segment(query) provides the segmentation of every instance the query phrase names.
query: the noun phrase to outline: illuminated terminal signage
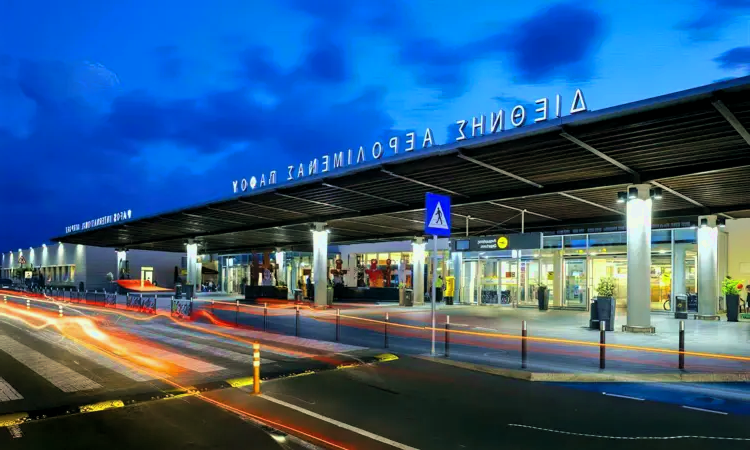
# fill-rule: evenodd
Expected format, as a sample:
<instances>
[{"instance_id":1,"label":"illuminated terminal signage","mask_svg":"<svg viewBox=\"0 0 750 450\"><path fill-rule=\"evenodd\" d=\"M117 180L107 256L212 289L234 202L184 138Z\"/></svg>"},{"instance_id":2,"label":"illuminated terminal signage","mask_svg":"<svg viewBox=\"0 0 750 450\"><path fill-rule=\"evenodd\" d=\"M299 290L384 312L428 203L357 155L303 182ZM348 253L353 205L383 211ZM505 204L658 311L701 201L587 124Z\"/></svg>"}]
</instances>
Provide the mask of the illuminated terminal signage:
<instances>
[{"instance_id":1,"label":"illuminated terminal signage","mask_svg":"<svg viewBox=\"0 0 750 450\"><path fill-rule=\"evenodd\" d=\"M542 242L541 238L543 234L536 232L531 233L517 234L510 234L491 236L471 237L451 240L451 251L463 252L509 250L534 249L540 248Z\"/></svg>"},{"instance_id":2,"label":"illuminated terminal signage","mask_svg":"<svg viewBox=\"0 0 750 450\"><path fill-rule=\"evenodd\" d=\"M132 214L132 210L128 210L124 211L121 211L111 214L69 226L66 226L66 234L73 232L84 231L93 228L119 222L125 220L130 219Z\"/></svg>"},{"instance_id":3,"label":"illuminated terminal signage","mask_svg":"<svg viewBox=\"0 0 750 450\"><path fill-rule=\"evenodd\" d=\"M391 137L386 141L377 141L367 148L361 146L357 149L351 149L323 155L310 161L288 166L282 171L275 170L255 176L232 181L233 193L241 193L286 181L298 180L321 173L325 173L335 170L359 165L366 162L379 160L385 156L387 152L394 155L436 146L433 131L427 127L422 137L413 132ZM507 115L505 110L493 111L489 116L481 115L473 117L469 120L456 120L458 135L454 140L459 141L502 132L509 128L520 128L532 119L534 123L547 121L550 117L559 118L569 108L558 93L551 102L549 98L536 99L534 111L528 111L524 105L516 105ZM587 105L582 91L577 89L570 104L569 113L574 114L587 111Z\"/></svg>"}]
</instances>

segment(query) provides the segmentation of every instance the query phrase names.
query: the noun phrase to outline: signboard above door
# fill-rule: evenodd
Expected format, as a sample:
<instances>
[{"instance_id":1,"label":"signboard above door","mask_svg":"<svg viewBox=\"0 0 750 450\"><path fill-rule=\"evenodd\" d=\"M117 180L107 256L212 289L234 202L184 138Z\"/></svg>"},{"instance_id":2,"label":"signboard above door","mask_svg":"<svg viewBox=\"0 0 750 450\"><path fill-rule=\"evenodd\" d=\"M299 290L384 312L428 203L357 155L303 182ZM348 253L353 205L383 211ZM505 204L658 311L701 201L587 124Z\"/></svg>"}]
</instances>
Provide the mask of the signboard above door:
<instances>
[{"instance_id":1,"label":"signboard above door","mask_svg":"<svg viewBox=\"0 0 750 450\"><path fill-rule=\"evenodd\" d=\"M541 245L541 233L525 233L521 234L510 234L490 236L468 237L461 239L451 239L451 250L458 252L492 251L505 250L539 249Z\"/></svg>"}]
</instances>

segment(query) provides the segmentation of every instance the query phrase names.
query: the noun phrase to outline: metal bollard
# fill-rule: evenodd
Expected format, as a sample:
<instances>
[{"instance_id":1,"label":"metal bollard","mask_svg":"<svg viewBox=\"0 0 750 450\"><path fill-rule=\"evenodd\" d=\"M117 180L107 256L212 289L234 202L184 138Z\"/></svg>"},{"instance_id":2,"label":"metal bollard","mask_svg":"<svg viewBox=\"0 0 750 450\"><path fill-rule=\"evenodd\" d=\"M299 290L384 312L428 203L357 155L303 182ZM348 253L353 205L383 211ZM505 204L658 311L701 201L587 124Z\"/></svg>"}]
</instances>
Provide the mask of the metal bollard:
<instances>
[{"instance_id":1,"label":"metal bollard","mask_svg":"<svg viewBox=\"0 0 750 450\"><path fill-rule=\"evenodd\" d=\"M600 323L600 369L605 369L606 354L606 345L605 347L606 341L605 337L606 329L606 321L601 320Z\"/></svg>"},{"instance_id":2,"label":"metal bollard","mask_svg":"<svg viewBox=\"0 0 750 450\"><path fill-rule=\"evenodd\" d=\"M527 367L527 348L528 344L527 337L527 322L524 320L522 323L521 337L522 335L521 344L522 370Z\"/></svg>"},{"instance_id":3,"label":"metal bollard","mask_svg":"<svg viewBox=\"0 0 750 450\"><path fill-rule=\"evenodd\" d=\"M681 320L679 330L679 369L684 371L685 365L685 325L683 320Z\"/></svg>"},{"instance_id":4,"label":"metal bollard","mask_svg":"<svg viewBox=\"0 0 750 450\"><path fill-rule=\"evenodd\" d=\"M27 309L30 309L30 299L27 299L26 301L26 305Z\"/></svg>"},{"instance_id":5,"label":"metal bollard","mask_svg":"<svg viewBox=\"0 0 750 450\"><path fill-rule=\"evenodd\" d=\"M213 315L215 314L214 307L214 301L212 298L211 303L211 314Z\"/></svg>"},{"instance_id":6,"label":"metal bollard","mask_svg":"<svg viewBox=\"0 0 750 450\"><path fill-rule=\"evenodd\" d=\"M386 312L385 316L384 329L384 348L388 348L388 326L389 316L387 312Z\"/></svg>"},{"instance_id":7,"label":"metal bollard","mask_svg":"<svg viewBox=\"0 0 750 450\"><path fill-rule=\"evenodd\" d=\"M296 306L295 328L295 336L299 337L299 325L300 315L299 306Z\"/></svg>"},{"instance_id":8,"label":"metal bollard","mask_svg":"<svg viewBox=\"0 0 750 450\"><path fill-rule=\"evenodd\" d=\"M240 301L238 300L236 300L236 307L235 322L235 326L238 327L238 321L239 309Z\"/></svg>"},{"instance_id":9,"label":"metal bollard","mask_svg":"<svg viewBox=\"0 0 750 450\"><path fill-rule=\"evenodd\" d=\"M8 304L7 303L7 296L4 295L3 298L4 303Z\"/></svg>"},{"instance_id":10,"label":"metal bollard","mask_svg":"<svg viewBox=\"0 0 750 450\"><path fill-rule=\"evenodd\" d=\"M58 305L58 307L59 317L62 318L63 316L63 307L62 305Z\"/></svg>"},{"instance_id":11,"label":"metal bollard","mask_svg":"<svg viewBox=\"0 0 750 450\"><path fill-rule=\"evenodd\" d=\"M268 309L268 305L266 302L264 305L264 312L263 327L263 331L266 332L267 330L267 325Z\"/></svg>"},{"instance_id":12,"label":"metal bollard","mask_svg":"<svg viewBox=\"0 0 750 450\"><path fill-rule=\"evenodd\" d=\"M260 343L254 343L253 346L253 391L255 395L260 394Z\"/></svg>"},{"instance_id":13,"label":"metal bollard","mask_svg":"<svg viewBox=\"0 0 750 450\"><path fill-rule=\"evenodd\" d=\"M445 332L445 357L448 358L449 356L449 339L450 319L449 315L446 315Z\"/></svg>"},{"instance_id":14,"label":"metal bollard","mask_svg":"<svg viewBox=\"0 0 750 450\"><path fill-rule=\"evenodd\" d=\"M338 342L340 341L340 309L337 309L336 316L336 326L335 337L335 341Z\"/></svg>"}]
</instances>

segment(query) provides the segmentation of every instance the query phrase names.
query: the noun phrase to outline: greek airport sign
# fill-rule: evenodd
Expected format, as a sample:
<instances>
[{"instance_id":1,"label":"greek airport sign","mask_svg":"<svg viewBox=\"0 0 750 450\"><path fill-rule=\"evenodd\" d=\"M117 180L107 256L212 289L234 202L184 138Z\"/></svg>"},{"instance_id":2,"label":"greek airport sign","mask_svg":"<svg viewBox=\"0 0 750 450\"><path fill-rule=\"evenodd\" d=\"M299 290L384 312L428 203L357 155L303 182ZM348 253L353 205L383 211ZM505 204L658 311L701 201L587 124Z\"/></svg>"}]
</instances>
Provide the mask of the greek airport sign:
<instances>
[{"instance_id":1,"label":"greek airport sign","mask_svg":"<svg viewBox=\"0 0 750 450\"><path fill-rule=\"evenodd\" d=\"M541 240L542 234L538 232L515 234L508 234L491 236L469 237L461 239L455 239L451 241L451 250L459 252L491 251L506 250L539 249L541 246Z\"/></svg>"},{"instance_id":2,"label":"greek airport sign","mask_svg":"<svg viewBox=\"0 0 750 450\"><path fill-rule=\"evenodd\" d=\"M304 178L360 165L370 161L376 161L389 156L411 152L437 146L432 128L427 128L420 137L415 131L393 136L387 140L377 141L366 147L361 146L327 154L296 164L289 165L283 170L274 170L245 178L232 180L233 194L241 194L255 189ZM489 116L485 115L473 116L471 120L461 119L456 121L457 133L454 141L460 141L482 136L501 133L507 129L518 128L530 122L537 123L544 122L552 118L561 118L567 110L571 115L583 112L588 110L582 90L578 89L570 102L566 101L558 94L552 99L545 97L534 101L534 110L527 110L527 106L515 105L508 114L504 109L491 112Z\"/></svg>"},{"instance_id":3,"label":"greek airport sign","mask_svg":"<svg viewBox=\"0 0 750 450\"><path fill-rule=\"evenodd\" d=\"M83 231L94 228L119 222L121 221L130 219L132 215L132 210L121 211L77 224L66 226L65 230L66 234L74 232Z\"/></svg>"}]
</instances>

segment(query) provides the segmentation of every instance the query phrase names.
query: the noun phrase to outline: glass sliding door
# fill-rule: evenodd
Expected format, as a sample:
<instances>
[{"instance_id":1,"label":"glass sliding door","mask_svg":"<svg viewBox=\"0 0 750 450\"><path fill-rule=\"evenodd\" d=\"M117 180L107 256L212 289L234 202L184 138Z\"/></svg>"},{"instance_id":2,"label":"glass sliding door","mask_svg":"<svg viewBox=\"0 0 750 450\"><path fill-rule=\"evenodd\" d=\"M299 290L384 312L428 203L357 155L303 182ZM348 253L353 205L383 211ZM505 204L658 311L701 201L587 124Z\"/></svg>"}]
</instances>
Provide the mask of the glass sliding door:
<instances>
[{"instance_id":1,"label":"glass sliding door","mask_svg":"<svg viewBox=\"0 0 750 450\"><path fill-rule=\"evenodd\" d=\"M519 281L520 290L518 300L518 304L522 306L537 306L537 291L540 280L540 260L520 260Z\"/></svg>"},{"instance_id":2,"label":"glass sliding door","mask_svg":"<svg viewBox=\"0 0 750 450\"><path fill-rule=\"evenodd\" d=\"M564 262L564 270L565 276L564 285L565 293L563 299L563 307L570 308L586 308L586 303L588 299L587 292L587 287L586 268L587 262L585 258L566 258Z\"/></svg>"}]
</instances>

